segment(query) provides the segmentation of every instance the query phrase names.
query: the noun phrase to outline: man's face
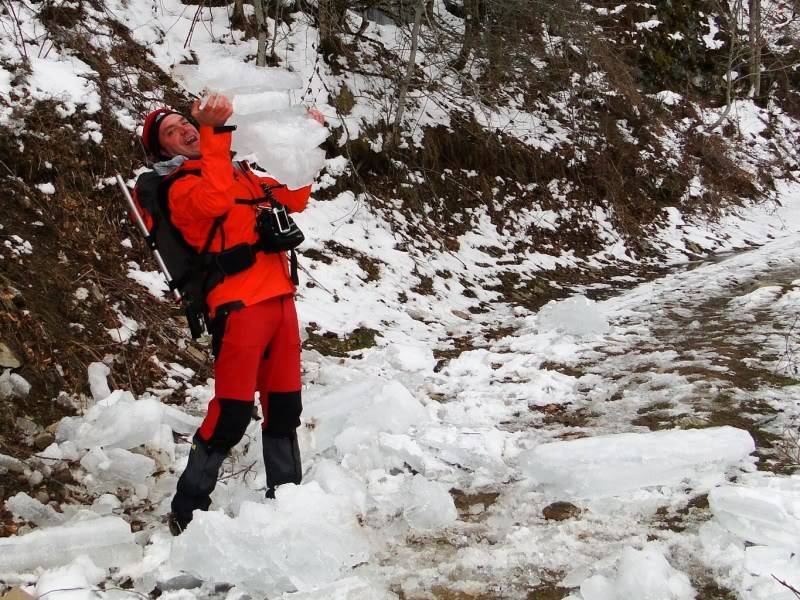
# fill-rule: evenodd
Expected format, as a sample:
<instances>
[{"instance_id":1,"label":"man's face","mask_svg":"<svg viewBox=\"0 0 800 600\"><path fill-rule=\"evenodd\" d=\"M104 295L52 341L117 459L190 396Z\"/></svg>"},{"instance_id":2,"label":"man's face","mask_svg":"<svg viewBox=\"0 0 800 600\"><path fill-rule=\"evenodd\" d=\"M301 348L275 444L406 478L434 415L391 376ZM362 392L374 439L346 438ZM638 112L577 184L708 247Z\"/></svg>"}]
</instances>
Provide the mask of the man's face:
<instances>
[{"instance_id":1,"label":"man's face","mask_svg":"<svg viewBox=\"0 0 800 600\"><path fill-rule=\"evenodd\" d=\"M168 114L163 120L159 128L159 144L163 154L171 158L178 155L182 155L192 159L200 158L200 141L198 129L183 116L178 114Z\"/></svg>"}]
</instances>

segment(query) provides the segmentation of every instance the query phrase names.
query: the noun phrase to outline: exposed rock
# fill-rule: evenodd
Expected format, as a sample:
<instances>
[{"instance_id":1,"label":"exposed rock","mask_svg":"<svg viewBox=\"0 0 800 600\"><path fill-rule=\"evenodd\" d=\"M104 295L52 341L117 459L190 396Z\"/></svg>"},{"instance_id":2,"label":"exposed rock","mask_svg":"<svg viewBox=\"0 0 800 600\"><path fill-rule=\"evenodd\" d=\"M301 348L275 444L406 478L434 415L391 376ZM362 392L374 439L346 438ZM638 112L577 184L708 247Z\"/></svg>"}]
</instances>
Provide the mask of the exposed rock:
<instances>
[{"instance_id":1,"label":"exposed rock","mask_svg":"<svg viewBox=\"0 0 800 600\"><path fill-rule=\"evenodd\" d=\"M22 364L16 356L6 344L0 342L0 368L4 368L15 369L20 368Z\"/></svg>"},{"instance_id":2,"label":"exposed rock","mask_svg":"<svg viewBox=\"0 0 800 600\"><path fill-rule=\"evenodd\" d=\"M74 477L71 471L68 467L64 465L53 473L51 477L55 480L62 483L66 484L70 484L75 483Z\"/></svg>"},{"instance_id":3,"label":"exposed rock","mask_svg":"<svg viewBox=\"0 0 800 600\"><path fill-rule=\"evenodd\" d=\"M698 244L688 239L685 243L687 250L692 253L698 255L703 255L704 251L702 247Z\"/></svg>"},{"instance_id":4,"label":"exposed rock","mask_svg":"<svg viewBox=\"0 0 800 600\"><path fill-rule=\"evenodd\" d=\"M561 521L579 517L582 512L580 508L568 502L558 501L549 505L543 509L544 519Z\"/></svg>"},{"instance_id":5,"label":"exposed rock","mask_svg":"<svg viewBox=\"0 0 800 600\"><path fill-rule=\"evenodd\" d=\"M185 573L183 573L165 580L157 582L157 588L162 591L173 591L183 589L191 589L200 587L202 585L202 581L195 577Z\"/></svg>"},{"instance_id":6,"label":"exposed rock","mask_svg":"<svg viewBox=\"0 0 800 600\"><path fill-rule=\"evenodd\" d=\"M675 420L675 426L682 429L692 429L709 427L710 423L707 419L694 415L686 415Z\"/></svg>"},{"instance_id":7,"label":"exposed rock","mask_svg":"<svg viewBox=\"0 0 800 600\"><path fill-rule=\"evenodd\" d=\"M190 355L193 359L200 363L204 363L208 360L208 356L206 352L192 345L187 345L186 349L186 353Z\"/></svg>"},{"instance_id":8,"label":"exposed rock","mask_svg":"<svg viewBox=\"0 0 800 600\"><path fill-rule=\"evenodd\" d=\"M41 431L41 427L31 420L27 418L19 417L15 420L15 425L18 431L23 434L31 436L36 435Z\"/></svg>"},{"instance_id":9,"label":"exposed rock","mask_svg":"<svg viewBox=\"0 0 800 600\"><path fill-rule=\"evenodd\" d=\"M36 436L33 441L33 446L37 451L41 451L45 449L49 446L55 441L55 437L51 432L47 431L43 431Z\"/></svg>"}]
</instances>

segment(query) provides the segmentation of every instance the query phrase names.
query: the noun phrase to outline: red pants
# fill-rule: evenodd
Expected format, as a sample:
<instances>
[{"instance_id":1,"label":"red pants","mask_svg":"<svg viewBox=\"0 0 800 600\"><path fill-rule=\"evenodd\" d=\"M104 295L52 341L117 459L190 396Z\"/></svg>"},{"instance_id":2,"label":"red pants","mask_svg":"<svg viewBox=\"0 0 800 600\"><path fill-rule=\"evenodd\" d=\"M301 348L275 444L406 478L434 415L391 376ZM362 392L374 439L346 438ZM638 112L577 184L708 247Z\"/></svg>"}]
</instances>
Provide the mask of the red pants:
<instances>
[{"instance_id":1,"label":"red pants","mask_svg":"<svg viewBox=\"0 0 800 600\"><path fill-rule=\"evenodd\" d=\"M213 327L217 348L215 364L215 396L210 402L207 415L198 431L199 436L211 445L229 449L240 440L251 418L255 392L259 392L264 419L263 428L266 435L290 435L300 425L301 401L300 358L300 337L293 295L283 295L232 311Z\"/></svg>"}]
</instances>

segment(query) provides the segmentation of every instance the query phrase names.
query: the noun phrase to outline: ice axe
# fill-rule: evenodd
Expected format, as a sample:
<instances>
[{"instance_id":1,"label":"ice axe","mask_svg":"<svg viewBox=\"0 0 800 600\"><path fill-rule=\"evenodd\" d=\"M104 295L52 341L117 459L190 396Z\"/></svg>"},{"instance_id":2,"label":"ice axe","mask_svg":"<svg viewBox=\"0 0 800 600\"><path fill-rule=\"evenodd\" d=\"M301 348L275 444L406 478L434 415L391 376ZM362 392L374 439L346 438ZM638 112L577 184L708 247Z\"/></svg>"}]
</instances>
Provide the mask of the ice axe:
<instances>
[{"instance_id":1,"label":"ice axe","mask_svg":"<svg viewBox=\"0 0 800 600\"><path fill-rule=\"evenodd\" d=\"M164 276L168 285L172 290L176 301L181 302L182 296L178 289L171 285L173 280L161 255L156 246L155 241L152 237L131 195L126 183L119 173L116 173L116 180L125 198L130 210L133 219L144 237L156 260L160 270Z\"/></svg>"}]
</instances>

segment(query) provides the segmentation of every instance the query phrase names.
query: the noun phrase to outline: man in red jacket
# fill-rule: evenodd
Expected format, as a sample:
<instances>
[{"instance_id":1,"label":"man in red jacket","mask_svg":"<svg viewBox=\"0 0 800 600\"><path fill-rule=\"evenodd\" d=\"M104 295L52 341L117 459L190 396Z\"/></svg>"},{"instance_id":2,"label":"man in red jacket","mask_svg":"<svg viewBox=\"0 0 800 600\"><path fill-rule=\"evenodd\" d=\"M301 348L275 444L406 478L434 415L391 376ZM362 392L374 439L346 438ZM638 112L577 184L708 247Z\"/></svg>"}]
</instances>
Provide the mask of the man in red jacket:
<instances>
[{"instance_id":1,"label":"man in red jacket","mask_svg":"<svg viewBox=\"0 0 800 600\"><path fill-rule=\"evenodd\" d=\"M177 535L190 523L194 509L207 510L220 468L230 449L240 441L251 419L255 395L258 390L263 414L262 437L268 497L273 497L276 486L286 483L300 483L302 472L296 431L301 415L300 340L293 295L295 290L285 254L257 251L252 265L237 273L226 276L207 293L206 302L210 313L214 353L215 395L209 405L207 415L195 435L186 468L178 482L169 521L171 531ZM269 186L275 199L294 213L305 209L312 186L291 191L273 180L256 176L246 163L233 163L230 150L233 127L226 124L233 112L231 100L222 95L212 94L203 105L196 100L190 112L198 128L181 114L164 108L149 113L144 123L142 141L158 173L170 177L180 174L169 187L168 200L171 220L194 250L215 253L258 241L256 218L259 210L267 205L263 184ZM322 114L310 110L312 117L321 122Z\"/></svg>"}]
</instances>

